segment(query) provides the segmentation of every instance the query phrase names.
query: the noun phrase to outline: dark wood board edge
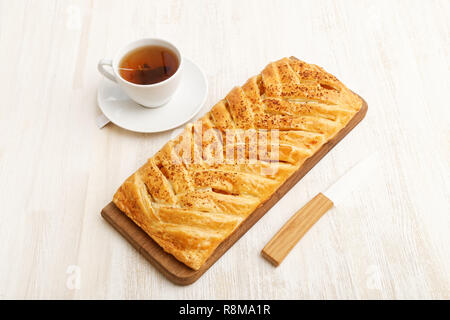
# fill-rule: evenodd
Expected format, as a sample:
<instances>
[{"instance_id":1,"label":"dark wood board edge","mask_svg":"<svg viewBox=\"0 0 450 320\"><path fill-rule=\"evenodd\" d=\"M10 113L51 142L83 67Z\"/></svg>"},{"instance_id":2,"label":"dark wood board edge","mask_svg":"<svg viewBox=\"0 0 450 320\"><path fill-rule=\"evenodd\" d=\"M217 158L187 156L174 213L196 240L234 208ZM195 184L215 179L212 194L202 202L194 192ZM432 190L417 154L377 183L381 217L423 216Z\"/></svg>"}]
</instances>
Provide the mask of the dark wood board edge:
<instances>
[{"instance_id":1,"label":"dark wood board edge","mask_svg":"<svg viewBox=\"0 0 450 320\"><path fill-rule=\"evenodd\" d=\"M363 105L360 109L344 128L339 131L337 135L322 146L314 155L307 159L301 167L279 187L272 197L262 204L242 222L240 226L221 243L202 267L198 270L194 270L188 267L163 250L159 245L111 202L101 212L103 218L111 224L116 229L153 265L167 278L174 283L180 285L188 285L193 283L204 273L267 212L303 177L341 140L365 117L368 109L368 104L362 97Z\"/></svg>"}]
</instances>

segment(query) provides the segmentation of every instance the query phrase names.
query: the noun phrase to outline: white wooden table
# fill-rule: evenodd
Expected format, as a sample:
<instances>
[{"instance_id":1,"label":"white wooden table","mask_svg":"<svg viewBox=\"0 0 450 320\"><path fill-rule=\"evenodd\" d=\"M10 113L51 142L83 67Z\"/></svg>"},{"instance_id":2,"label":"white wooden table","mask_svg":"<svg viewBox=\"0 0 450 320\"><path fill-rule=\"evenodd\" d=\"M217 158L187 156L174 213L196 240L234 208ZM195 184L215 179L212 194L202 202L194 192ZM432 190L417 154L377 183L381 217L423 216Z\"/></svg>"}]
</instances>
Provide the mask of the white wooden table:
<instances>
[{"instance_id":1,"label":"white wooden table","mask_svg":"<svg viewBox=\"0 0 450 320\"><path fill-rule=\"evenodd\" d=\"M375 298L450 298L450 1L242 1L0 1L0 202L2 206L0 228L0 298L103 298L184 299ZM197 62L206 72L210 90L202 114L233 87L260 71L268 62L291 55L322 66L367 100L370 109L364 121L329 154L196 283L185 288L171 284L101 218L100 212L122 181L167 141L172 133L140 134L125 131L111 124L99 131L94 121L100 113L96 104L96 89L101 78L96 69L97 60L112 55L120 46L131 40L149 36L169 38L179 44L186 56ZM286 220L313 196L324 189L356 162L375 151L382 155L378 170L369 183L353 193L345 204L329 211L301 241L279 268L274 268L260 256L260 250Z\"/></svg>"}]
</instances>

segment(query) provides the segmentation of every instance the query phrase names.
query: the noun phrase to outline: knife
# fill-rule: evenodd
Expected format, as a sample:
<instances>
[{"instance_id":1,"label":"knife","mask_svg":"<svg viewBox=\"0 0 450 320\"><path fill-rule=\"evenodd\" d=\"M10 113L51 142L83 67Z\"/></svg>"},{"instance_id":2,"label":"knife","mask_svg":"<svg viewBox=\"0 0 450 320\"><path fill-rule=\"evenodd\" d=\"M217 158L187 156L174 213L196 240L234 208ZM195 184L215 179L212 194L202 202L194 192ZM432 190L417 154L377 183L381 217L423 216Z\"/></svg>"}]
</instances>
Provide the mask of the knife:
<instances>
[{"instance_id":1,"label":"knife","mask_svg":"<svg viewBox=\"0 0 450 320\"><path fill-rule=\"evenodd\" d=\"M317 221L330 209L335 205L341 204L349 194L360 186L362 182L368 178L376 167L377 163L377 154L376 152L358 163L342 176L324 192L318 194L304 206L294 214L266 245L260 254L275 266L279 265L293 248L296 244Z\"/></svg>"}]
</instances>

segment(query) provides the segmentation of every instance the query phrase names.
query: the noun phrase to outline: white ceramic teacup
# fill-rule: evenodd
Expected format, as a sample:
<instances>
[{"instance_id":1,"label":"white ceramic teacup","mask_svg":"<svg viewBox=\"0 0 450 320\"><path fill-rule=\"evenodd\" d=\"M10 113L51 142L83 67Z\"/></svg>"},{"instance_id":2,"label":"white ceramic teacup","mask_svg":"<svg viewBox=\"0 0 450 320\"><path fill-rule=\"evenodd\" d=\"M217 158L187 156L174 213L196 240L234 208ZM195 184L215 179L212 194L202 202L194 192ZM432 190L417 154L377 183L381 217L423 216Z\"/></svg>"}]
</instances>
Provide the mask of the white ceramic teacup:
<instances>
[{"instance_id":1,"label":"white ceramic teacup","mask_svg":"<svg viewBox=\"0 0 450 320\"><path fill-rule=\"evenodd\" d=\"M165 40L156 38L145 38L130 43L120 49L116 54L112 60L106 59L101 59L98 63L98 68L99 72L109 79L117 83L132 100L145 107L152 108L161 106L168 102L176 90L180 82L183 68L183 59L177 47L171 43ZM124 56L131 51L137 48L150 45L161 46L170 49L177 56L179 63L178 70L169 78L159 83L144 85L136 84L128 81L121 77L119 70L119 64ZM105 66L111 67L112 72L106 70Z\"/></svg>"}]
</instances>

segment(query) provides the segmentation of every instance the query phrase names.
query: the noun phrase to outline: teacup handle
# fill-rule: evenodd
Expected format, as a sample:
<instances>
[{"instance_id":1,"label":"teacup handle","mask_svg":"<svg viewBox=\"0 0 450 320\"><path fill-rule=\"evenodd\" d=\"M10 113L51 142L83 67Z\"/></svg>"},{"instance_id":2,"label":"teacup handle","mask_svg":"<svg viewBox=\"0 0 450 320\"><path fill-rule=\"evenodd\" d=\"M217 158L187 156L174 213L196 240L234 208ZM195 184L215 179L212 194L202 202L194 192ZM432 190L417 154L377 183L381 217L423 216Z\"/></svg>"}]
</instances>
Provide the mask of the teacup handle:
<instances>
[{"instance_id":1,"label":"teacup handle","mask_svg":"<svg viewBox=\"0 0 450 320\"><path fill-rule=\"evenodd\" d=\"M112 68L112 60L108 59L101 59L98 63L98 71L103 75L110 80L114 82L117 82L115 77L114 74L113 74L105 69L105 66L108 66Z\"/></svg>"}]
</instances>

